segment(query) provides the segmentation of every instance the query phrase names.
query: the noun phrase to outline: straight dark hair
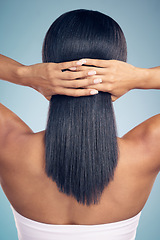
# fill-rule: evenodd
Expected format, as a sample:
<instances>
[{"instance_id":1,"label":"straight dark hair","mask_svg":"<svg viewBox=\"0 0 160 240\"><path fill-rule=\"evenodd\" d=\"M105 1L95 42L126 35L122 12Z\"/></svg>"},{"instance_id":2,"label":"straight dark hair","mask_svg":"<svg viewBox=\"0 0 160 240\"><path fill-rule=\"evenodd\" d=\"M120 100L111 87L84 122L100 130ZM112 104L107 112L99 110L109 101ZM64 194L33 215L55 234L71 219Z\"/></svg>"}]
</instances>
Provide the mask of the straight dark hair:
<instances>
[{"instance_id":1,"label":"straight dark hair","mask_svg":"<svg viewBox=\"0 0 160 240\"><path fill-rule=\"evenodd\" d=\"M55 181L59 190L64 193L75 198L80 203L89 205L99 203L102 193L104 189L114 177L114 171L117 165L118 157L118 150L115 121L112 103L110 94L105 92L100 92L96 95L80 97L76 97L61 95L53 95L50 102L47 126L45 134L46 170L47 175ZM48 30L44 40L42 54L43 62L54 62L56 63L75 60L83 58L89 58L109 60L112 59L126 61L127 55L127 49L124 35L119 25L110 17L97 11L81 9L65 13L55 20Z\"/></svg>"}]
</instances>

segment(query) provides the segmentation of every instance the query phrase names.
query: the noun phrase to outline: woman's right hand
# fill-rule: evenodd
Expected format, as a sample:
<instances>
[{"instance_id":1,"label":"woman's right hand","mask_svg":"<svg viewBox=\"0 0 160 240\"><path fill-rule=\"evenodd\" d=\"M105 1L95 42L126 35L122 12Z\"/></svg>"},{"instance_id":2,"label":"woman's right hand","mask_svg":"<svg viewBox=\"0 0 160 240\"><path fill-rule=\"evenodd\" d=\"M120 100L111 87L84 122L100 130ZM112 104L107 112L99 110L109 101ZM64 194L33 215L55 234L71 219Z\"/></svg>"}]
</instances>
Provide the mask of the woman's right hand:
<instances>
[{"instance_id":1,"label":"woman's right hand","mask_svg":"<svg viewBox=\"0 0 160 240\"><path fill-rule=\"evenodd\" d=\"M21 84L33 88L39 92L48 100L50 100L52 95L58 94L62 95L75 96L73 97L86 96L93 95L99 93L92 87L99 83L94 83L94 79L87 77L95 74L93 71L88 75L89 70L85 68L81 71L72 72L69 68L82 65L84 61L80 61L76 60L78 61L74 61L59 63L41 63L28 66L23 66L25 65L20 66L18 71L19 73L18 75L21 81ZM84 88L90 85L90 88ZM77 62L79 63L77 66ZM67 70L69 71L62 71Z\"/></svg>"}]
</instances>

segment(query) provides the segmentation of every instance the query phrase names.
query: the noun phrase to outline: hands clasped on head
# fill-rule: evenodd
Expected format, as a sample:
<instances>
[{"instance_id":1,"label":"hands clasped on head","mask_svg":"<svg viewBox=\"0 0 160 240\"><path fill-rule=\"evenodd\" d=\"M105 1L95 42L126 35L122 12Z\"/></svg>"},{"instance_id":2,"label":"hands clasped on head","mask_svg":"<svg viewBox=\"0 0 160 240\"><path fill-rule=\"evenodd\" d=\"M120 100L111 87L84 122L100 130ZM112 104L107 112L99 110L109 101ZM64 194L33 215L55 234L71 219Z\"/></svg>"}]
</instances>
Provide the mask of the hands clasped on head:
<instances>
[{"instance_id":1,"label":"hands clasped on head","mask_svg":"<svg viewBox=\"0 0 160 240\"><path fill-rule=\"evenodd\" d=\"M98 93L98 91L109 92L112 96L112 101L114 101L127 92L135 87L136 82L136 76L139 75L138 71L142 71L142 69L133 66L127 63L121 61L115 60L109 60L87 59L82 59L78 61L63 62L61 63L41 63L27 67L32 69L32 76L35 75L36 76L35 80L30 86L35 89L42 94L49 100L51 99L51 96L56 94L72 96L76 97L93 95ZM134 79L135 81L131 81Z\"/></svg>"}]
</instances>

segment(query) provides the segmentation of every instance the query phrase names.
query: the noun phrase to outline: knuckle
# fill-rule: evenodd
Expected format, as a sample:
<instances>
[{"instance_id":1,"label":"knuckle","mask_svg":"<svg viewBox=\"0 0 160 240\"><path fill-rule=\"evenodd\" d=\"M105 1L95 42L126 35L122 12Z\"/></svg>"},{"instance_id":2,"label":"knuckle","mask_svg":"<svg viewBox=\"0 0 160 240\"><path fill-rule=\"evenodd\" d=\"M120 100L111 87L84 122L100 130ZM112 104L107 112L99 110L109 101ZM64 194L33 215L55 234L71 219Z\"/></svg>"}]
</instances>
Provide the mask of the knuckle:
<instances>
[{"instance_id":1,"label":"knuckle","mask_svg":"<svg viewBox=\"0 0 160 240\"><path fill-rule=\"evenodd\" d=\"M94 80L97 78L89 78L88 81L88 85L93 85L94 84L95 86Z\"/></svg>"},{"instance_id":2,"label":"knuckle","mask_svg":"<svg viewBox=\"0 0 160 240\"><path fill-rule=\"evenodd\" d=\"M55 63L57 68L60 70L60 69L64 69L65 67L63 62L59 63Z\"/></svg>"},{"instance_id":3,"label":"knuckle","mask_svg":"<svg viewBox=\"0 0 160 240\"><path fill-rule=\"evenodd\" d=\"M92 86L87 86L83 88L89 89L94 87Z\"/></svg>"},{"instance_id":4,"label":"knuckle","mask_svg":"<svg viewBox=\"0 0 160 240\"><path fill-rule=\"evenodd\" d=\"M80 71L83 70L82 66L78 66L78 64L76 67L76 71Z\"/></svg>"},{"instance_id":5,"label":"knuckle","mask_svg":"<svg viewBox=\"0 0 160 240\"><path fill-rule=\"evenodd\" d=\"M82 77L86 77L89 76L88 73L90 70L84 70L86 71L82 72Z\"/></svg>"},{"instance_id":6,"label":"knuckle","mask_svg":"<svg viewBox=\"0 0 160 240\"><path fill-rule=\"evenodd\" d=\"M86 87L89 88L95 89L95 87L98 87L91 84Z\"/></svg>"},{"instance_id":7,"label":"knuckle","mask_svg":"<svg viewBox=\"0 0 160 240\"><path fill-rule=\"evenodd\" d=\"M66 73L68 74L68 79L76 79L77 76L75 72Z\"/></svg>"},{"instance_id":8,"label":"knuckle","mask_svg":"<svg viewBox=\"0 0 160 240\"><path fill-rule=\"evenodd\" d=\"M80 69L80 67L78 66L72 66L77 68L76 69L75 71L79 71Z\"/></svg>"},{"instance_id":9,"label":"knuckle","mask_svg":"<svg viewBox=\"0 0 160 240\"><path fill-rule=\"evenodd\" d=\"M50 78L51 72L51 67L50 63L47 63L46 68L48 78L49 76Z\"/></svg>"},{"instance_id":10,"label":"knuckle","mask_svg":"<svg viewBox=\"0 0 160 240\"><path fill-rule=\"evenodd\" d=\"M112 75L110 75L109 80L110 83L114 83L114 76Z\"/></svg>"},{"instance_id":11,"label":"knuckle","mask_svg":"<svg viewBox=\"0 0 160 240\"><path fill-rule=\"evenodd\" d=\"M47 71L47 76L50 80L53 76L54 64L54 63L47 63L46 69Z\"/></svg>"},{"instance_id":12,"label":"knuckle","mask_svg":"<svg viewBox=\"0 0 160 240\"><path fill-rule=\"evenodd\" d=\"M72 74L72 79L76 79L79 78L78 73L74 72Z\"/></svg>"},{"instance_id":13,"label":"knuckle","mask_svg":"<svg viewBox=\"0 0 160 240\"><path fill-rule=\"evenodd\" d=\"M112 84L108 84L107 87L107 88L108 91L112 91L113 89L113 85Z\"/></svg>"},{"instance_id":14,"label":"knuckle","mask_svg":"<svg viewBox=\"0 0 160 240\"><path fill-rule=\"evenodd\" d=\"M67 72L62 73L66 75L64 76L68 79L71 79L71 73Z\"/></svg>"},{"instance_id":15,"label":"knuckle","mask_svg":"<svg viewBox=\"0 0 160 240\"><path fill-rule=\"evenodd\" d=\"M78 88L80 84L76 81L73 81L72 86L73 87Z\"/></svg>"}]
</instances>

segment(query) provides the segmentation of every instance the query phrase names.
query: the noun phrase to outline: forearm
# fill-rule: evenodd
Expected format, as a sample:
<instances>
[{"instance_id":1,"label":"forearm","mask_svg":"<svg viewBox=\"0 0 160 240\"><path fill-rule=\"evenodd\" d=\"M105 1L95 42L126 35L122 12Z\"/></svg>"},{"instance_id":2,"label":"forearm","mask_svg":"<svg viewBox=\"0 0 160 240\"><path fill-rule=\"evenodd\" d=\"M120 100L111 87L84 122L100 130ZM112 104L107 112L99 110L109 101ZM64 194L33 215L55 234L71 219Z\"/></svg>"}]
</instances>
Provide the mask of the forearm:
<instances>
[{"instance_id":1,"label":"forearm","mask_svg":"<svg viewBox=\"0 0 160 240\"><path fill-rule=\"evenodd\" d=\"M21 68L25 65L23 65L16 61L12 59L0 54L0 79L17 84L22 85L27 85L26 83L21 76Z\"/></svg>"},{"instance_id":2,"label":"forearm","mask_svg":"<svg viewBox=\"0 0 160 240\"><path fill-rule=\"evenodd\" d=\"M138 71L138 73L136 79L136 83L134 88L145 89L160 89L160 66L158 67L157 67L146 69L139 68Z\"/></svg>"}]
</instances>

